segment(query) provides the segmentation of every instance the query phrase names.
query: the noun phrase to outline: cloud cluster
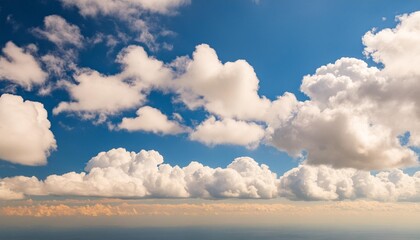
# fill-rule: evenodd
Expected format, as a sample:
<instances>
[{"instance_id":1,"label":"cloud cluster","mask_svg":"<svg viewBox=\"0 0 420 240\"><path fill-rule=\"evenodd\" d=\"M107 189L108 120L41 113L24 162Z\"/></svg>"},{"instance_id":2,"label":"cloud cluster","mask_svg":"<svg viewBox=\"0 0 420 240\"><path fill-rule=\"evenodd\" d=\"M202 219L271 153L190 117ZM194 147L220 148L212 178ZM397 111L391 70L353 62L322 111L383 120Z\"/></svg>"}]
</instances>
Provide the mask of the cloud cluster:
<instances>
[{"instance_id":1,"label":"cloud cluster","mask_svg":"<svg viewBox=\"0 0 420 240\"><path fill-rule=\"evenodd\" d=\"M50 152L56 148L56 142L53 134L50 130L50 123L47 117L47 112L41 103L29 101L24 101L22 97L8 94L2 94L0 98L0 159L24 165L42 165L46 164L46 160ZM2 192L6 191L2 186Z\"/></svg>"},{"instance_id":2,"label":"cloud cluster","mask_svg":"<svg viewBox=\"0 0 420 240\"><path fill-rule=\"evenodd\" d=\"M197 46L191 57L187 56L179 57L170 63L165 63L148 55L142 47L130 46L121 52L117 60L124 69L118 74L101 78L111 78L122 87L118 94L104 91L92 91L108 84L108 81L98 81L98 85L89 86L99 74L93 75L81 84L70 85L69 89L74 102L61 104L55 109L55 113L66 111L82 111L90 115L94 114L104 116L141 106L151 90L174 93L175 97L174 101L183 103L190 110L203 109L211 115L208 119L196 125L190 133L190 139L210 145L223 144L233 144L246 146L252 148L257 146L263 141L276 147L294 157L307 159L307 164L318 165L329 165L335 168L353 168L367 170L389 169L417 165L418 156L411 148L420 146L420 128L417 123L420 119L420 103L418 99L420 92L417 82L420 76L415 65L417 36L420 23L419 12L399 17L400 22L395 29L385 29L379 32L370 31L362 39L366 46L365 53L384 66L383 68L371 67L364 61L353 58L342 58L333 63L318 68L314 74L305 76L300 89L310 98L306 101L300 101L291 93L286 93L272 101L258 93L259 81L252 66L243 60L221 63L214 49L205 44ZM160 126L150 126L139 130L164 133ZM97 104L90 97L91 92L101 95L101 99L107 99ZM124 91L128 94L130 101L126 103L120 103ZM125 118L121 128L129 121L132 126L136 120ZM169 118L159 115L164 120ZM173 133L182 131L168 131Z\"/></svg>"},{"instance_id":3,"label":"cloud cluster","mask_svg":"<svg viewBox=\"0 0 420 240\"><path fill-rule=\"evenodd\" d=\"M43 182L34 177L20 177L5 178L0 181L3 185L4 191L17 192L29 195L90 196L136 198L212 198L272 198L277 196L278 186L278 180L275 174L264 164L260 165L250 158L244 157L235 159L232 163L225 168L211 168L194 161L184 168L163 163L163 157L156 151L147 151L143 150L138 153L130 152L120 148L100 153L88 162L84 172L80 173L71 172L61 175L50 175Z\"/></svg>"},{"instance_id":4,"label":"cloud cluster","mask_svg":"<svg viewBox=\"0 0 420 240\"><path fill-rule=\"evenodd\" d=\"M39 85L45 82L47 78L47 74L43 71L28 47L27 49L23 49L17 46L12 42L8 41L2 51L5 56L0 56L0 80L6 80L10 81L27 89L31 89L33 85Z\"/></svg>"},{"instance_id":5,"label":"cloud cluster","mask_svg":"<svg viewBox=\"0 0 420 240\"><path fill-rule=\"evenodd\" d=\"M22 198L26 196L84 196L130 198L196 198L211 199L234 198L269 199L281 197L293 200L303 200L307 201L320 200L328 201L337 200L349 200L366 199L380 201L408 201L415 202L420 200L420 171L411 176L398 169L374 173L353 169L335 169L326 165L314 166L304 164L290 170L278 178L266 165L260 164L248 157L237 158L225 168L211 168L194 161L185 167L173 166L163 163L163 158L158 152L153 150L148 151L142 150L138 154L121 148L99 153L88 162L83 173L70 172L62 175L50 175L44 180L40 180L35 177L28 177L20 176L0 179L0 198L5 200L10 199Z\"/></svg>"}]
</instances>

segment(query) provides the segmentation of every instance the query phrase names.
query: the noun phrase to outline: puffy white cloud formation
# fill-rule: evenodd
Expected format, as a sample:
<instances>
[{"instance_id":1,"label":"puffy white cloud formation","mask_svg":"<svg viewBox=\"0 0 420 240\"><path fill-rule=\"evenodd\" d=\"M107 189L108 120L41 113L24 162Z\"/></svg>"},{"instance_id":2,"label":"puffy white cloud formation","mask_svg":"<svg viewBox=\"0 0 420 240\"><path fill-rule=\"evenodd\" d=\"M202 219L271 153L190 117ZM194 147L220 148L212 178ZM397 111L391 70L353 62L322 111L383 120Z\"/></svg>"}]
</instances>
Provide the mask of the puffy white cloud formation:
<instances>
[{"instance_id":1,"label":"puffy white cloud formation","mask_svg":"<svg viewBox=\"0 0 420 240\"><path fill-rule=\"evenodd\" d=\"M66 87L71 97L75 101L69 102L61 102L58 106L54 108L53 113L58 114L62 112L75 112L80 114L86 118L94 118L98 116L103 119L110 115L118 113L121 111L133 108L140 105L145 101L145 97L137 87L125 82L117 76L105 76L95 71L90 70L86 70L74 76L77 84L67 84Z\"/></svg>"},{"instance_id":2,"label":"puffy white cloud formation","mask_svg":"<svg viewBox=\"0 0 420 240\"><path fill-rule=\"evenodd\" d=\"M53 134L50 130L50 123L47 117L47 112L41 103L29 101L23 101L22 97L8 94L3 94L0 98L0 159L24 165L45 165L50 152L56 148L56 142Z\"/></svg>"},{"instance_id":3,"label":"puffy white cloud formation","mask_svg":"<svg viewBox=\"0 0 420 240\"><path fill-rule=\"evenodd\" d=\"M215 116L211 116L200 124L196 128L190 135L190 139L193 140L198 141L211 146L221 144L229 144L246 146L249 148L253 148L257 147L260 141L264 137L265 131L261 126L254 123L250 123L243 121L239 121L232 119L228 118L220 120L216 120Z\"/></svg>"},{"instance_id":4,"label":"puffy white cloud formation","mask_svg":"<svg viewBox=\"0 0 420 240\"><path fill-rule=\"evenodd\" d=\"M80 47L83 45L83 41L84 37L81 35L79 27L75 25L68 23L65 19L60 16L56 15L52 15L44 17L44 29L36 28L34 30L35 33L41 37L45 38L57 45L59 47L63 47L67 45L71 45L76 47Z\"/></svg>"},{"instance_id":5,"label":"puffy white cloud formation","mask_svg":"<svg viewBox=\"0 0 420 240\"><path fill-rule=\"evenodd\" d=\"M337 168L348 167L360 169L387 169L397 167L404 167L418 164L418 156L410 147L420 147L420 102L418 97L420 93L419 83L420 73L415 63L419 61L420 12L404 15L398 18L400 22L396 28L383 30L378 32L370 31L363 37L363 41L366 46L365 53L379 63L385 66L381 69L370 67L364 61L352 58L342 58L333 63L318 68L315 74L304 77L301 89L311 100L297 103L291 115L277 126L273 127L271 138L272 144L294 156L301 156L306 154L308 164L327 164ZM402 136L409 141L401 141Z\"/></svg>"},{"instance_id":6,"label":"puffy white cloud formation","mask_svg":"<svg viewBox=\"0 0 420 240\"><path fill-rule=\"evenodd\" d=\"M236 158L232 163L225 168L211 168L194 161L184 168L163 163L163 157L156 151L147 151L143 150L138 153L126 151L125 149L121 148L99 153L88 162L84 172L80 173L71 172L63 175L50 175L43 182L34 177L21 177L5 178L0 181L4 187L10 191L32 195L60 195L83 196L122 197L145 198L143 197L190 198L272 198L277 196L278 188L278 180L275 174L264 164L260 165L252 159L247 157Z\"/></svg>"},{"instance_id":7,"label":"puffy white cloud formation","mask_svg":"<svg viewBox=\"0 0 420 240\"><path fill-rule=\"evenodd\" d=\"M137 117L133 118L123 118L121 123L117 125L119 129L124 129L130 131L142 131L151 132L159 134L176 134L183 133L189 130L174 120L169 120L167 116L157 109L149 106L145 106L138 109L137 113Z\"/></svg>"},{"instance_id":8,"label":"puffy white cloud formation","mask_svg":"<svg viewBox=\"0 0 420 240\"><path fill-rule=\"evenodd\" d=\"M29 90L34 85L39 85L45 82L47 78L47 73L42 70L39 64L31 53L27 50L22 49L17 46L12 42L7 42L5 47L2 50L4 56L0 56L0 80L7 80L19 85Z\"/></svg>"},{"instance_id":9,"label":"puffy white cloud formation","mask_svg":"<svg viewBox=\"0 0 420 240\"><path fill-rule=\"evenodd\" d=\"M336 169L326 166L318 166L302 165L287 172L280 178L279 195L294 200L333 200L356 199L369 199L381 201L420 201L420 171L411 176L407 175L400 170L396 169L389 171L380 172L374 175L366 171L360 171L353 169Z\"/></svg>"},{"instance_id":10,"label":"puffy white cloud formation","mask_svg":"<svg viewBox=\"0 0 420 240\"><path fill-rule=\"evenodd\" d=\"M266 112L270 106L270 101L264 97L258 96L259 81L254 71L253 67L244 60L239 60L232 62L221 63L214 49L205 44L197 46L192 59L187 61L181 58L184 63L179 71L184 73L176 79L176 90L179 94L179 100L186 104L191 109L195 109L199 107L203 107L210 113L226 118L235 118L243 120L259 120L264 119Z\"/></svg>"},{"instance_id":11,"label":"puffy white cloud formation","mask_svg":"<svg viewBox=\"0 0 420 240\"><path fill-rule=\"evenodd\" d=\"M73 101L67 102L62 102L54 109L53 113L58 114L62 112L74 112L88 119L96 119L98 116L100 121L106 120L107 116L117 114L123 111L135 108L140 106L145 102L147 93L154 87L164 85L161 83L171 79L172 73L170 69L164 66L162 62L148 56L144 49L138 46L129 46L121 51L117 58L117 62L122 65L122 71L118 74L106 76L101 74L94 70L86 69L77 72L74 76L77 84L68 84L65 86L69 93Z\"/></svg>"}]
</instances>

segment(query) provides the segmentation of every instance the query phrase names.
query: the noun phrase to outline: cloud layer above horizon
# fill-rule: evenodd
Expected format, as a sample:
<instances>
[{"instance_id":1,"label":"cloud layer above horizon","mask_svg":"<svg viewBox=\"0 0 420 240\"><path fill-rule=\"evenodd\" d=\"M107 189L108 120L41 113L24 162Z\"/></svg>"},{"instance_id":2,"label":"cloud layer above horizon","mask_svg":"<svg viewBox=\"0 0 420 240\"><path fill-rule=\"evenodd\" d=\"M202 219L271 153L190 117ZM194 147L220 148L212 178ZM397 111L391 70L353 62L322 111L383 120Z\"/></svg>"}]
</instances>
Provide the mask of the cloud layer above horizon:
<instances>
[{"instance_id":1,"label":"cloud layer above horizon","mask_svg":"<svg viewBox=\"0 0 420 240\"><path fill-rule=\"evenodd\" d=\"M23 199L27 196L79 196L129 198L192 198L215 199L235 198L252 199L269 199L283 197L292 200L326 200L346 200L366 199L380 201L420 201L420 171L411 176L398 169L380 172L373 174L367 171L351 169L336 169L326 166L312 166L304 164L290 170L278 178L276 174L271 171L267 165L257 163L254 159L247 157L236 158L225 168L212 168L195 161L184 167L174 166L164 163L163 158L156 150L142 150L138 153L128 151L123 148L119 148L100 153L88 161L83 173L70 172L62 175L50 175L44 180L40 180L35 177L28 177L20 176L0 179L0 200Z\"/></svg>"},{"instance_id":2,"label":"cloud layer above horizon","mask_svg":"<svg viewBox=\"0 0 420 240\"><path fill-rule=\"evenodd\" d=\"M19 46L10 40L3 48L0 57L0 81L8 86L0 98L0 159L17 164L32 166L47 164L47 158L57 145L46 110L41 102L25 100L16 93L16 89L37 94L41 99L58 90L68 94L53 107L50 119L68 115L79 121L92 121L93 127L103 124L109 131L146 132L161 135L170 135L198 142L210 147L217 145L236 145L252 150L262 145L272 146L298 160L300 164L279 177L264 164L260 164L250 157L239 157L226 167L211 168L198 162L192 162L184 167L164 163L159 152L152 150L135 153L122 148L102 152L88 161L84 172L71 172L61 175L51 175L42 180L35 177L18 176L0 179L0 200L22 199L28 196L84 196L130 198L192 198L213 199L234 198L257 199L286 198L292 200L345 200L368 199L380 201L420 201L420 171L409 176L400 169L419 165L417 149L420 145L420 67L420 12L398 16L396 27L369 31L362 38L365 57L373 59L375 66L370 66L365 60L345 57L319 67L314 73L303 77L300 89L308 98L302 101L291 92L280 93L274 100L259 94L260 80L252 65L245 60L222 61L215 50L206 43L197 45L192 53L166 62L153 55L159 49L172 47L158 38L173 33L151 23L151 16L158 15L173 16L181 6L190 4L188 0L133 1L129 0L75 1L60 0L64 7L76 8L83 17L95 19L102 16L125 23L138 44L131 44L121 49L114 60L120 69L111 73L81 66L77 62L80 51L103 41L108 48L127 42L127 36L98 34L86 37L79 26L58 15L45 16L43 26L31 28L30 33L53 44L54 48L43 55L35 44ZM153 91L171 97L170 105L182 106L169 112L151 104L150 97ZM200 121L185 118L184 112L193 113L200 112L203 116Z\"/></svg>"}]
</instances>

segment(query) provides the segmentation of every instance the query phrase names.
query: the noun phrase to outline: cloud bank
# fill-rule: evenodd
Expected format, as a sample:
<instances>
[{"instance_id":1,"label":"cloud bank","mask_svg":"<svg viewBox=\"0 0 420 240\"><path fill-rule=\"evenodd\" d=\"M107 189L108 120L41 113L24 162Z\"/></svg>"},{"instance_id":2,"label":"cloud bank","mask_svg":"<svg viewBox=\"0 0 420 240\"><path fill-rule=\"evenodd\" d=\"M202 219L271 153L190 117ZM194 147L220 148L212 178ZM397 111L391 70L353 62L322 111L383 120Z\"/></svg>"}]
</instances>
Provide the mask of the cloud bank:
<instances>
[{"instance_id":1,"label":"cloud bank","mask_svg":"<svg viewBox=\"0 0 420 240\"><path fill-rule=\"evenodd\" d=\"M248 157L237 158L225 168L212 168L193 161L186 167L173 166L164 163L163 158L158 152L153 150L147 151L143 150L137 153L120 148L101 153L89 160L83 173L70 172L62 175L50 175L44 180L40 180L35 177L28 177L20 176L0 179L0 199L10 199L23 198L27 196L82 196L132 198L192 198L215 199L235 198L260 199L286 198L292 200L316 201L351 200L364 199L380 201L406 201L415 202L420 200L420 171L411 176L397 169L375 173L353 169L335 169L324 165L320 166L301 165L288 171L278 178L266 165L260 164Z\"/></svg>"}]
</instances>

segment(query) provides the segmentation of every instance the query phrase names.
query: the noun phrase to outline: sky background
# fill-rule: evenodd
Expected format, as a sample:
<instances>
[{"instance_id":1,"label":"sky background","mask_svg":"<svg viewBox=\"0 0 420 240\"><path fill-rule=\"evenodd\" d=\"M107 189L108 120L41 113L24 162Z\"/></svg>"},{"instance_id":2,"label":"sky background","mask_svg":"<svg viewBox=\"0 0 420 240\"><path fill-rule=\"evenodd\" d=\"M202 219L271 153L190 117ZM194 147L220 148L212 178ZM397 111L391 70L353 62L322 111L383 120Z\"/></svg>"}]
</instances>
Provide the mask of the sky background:
<instances>
[{"instance_id":1,"label":"sky background","mask_svg":"<svg viewBox=\"0 0 420 240\"><path fill-rule=\"evenodd\" d=\"M302 100L307 99L299 90L303 76L314 72L320 66L345 56L364 59L361 37L373 28L395 27L395 16L414 11L420 6L416 1L370 1L345 2L341 1L318 1L311 3L296 1L261 1L257 4L252 1L232 1L222 4L217 1L193 1L190 5L181 7L178 14L174 16L154 16L158 22L176 34L168 39L174 47L171 51L163 50L151 54L165 62L170 62L178 56L190 55L197 44L206 43L216 50L219 57L222 62L244 59L252 65L260 81L259 93L271 99L287 91L295 94ZM88 121L81 121L70 116L57 115L50 119L59 150L52 152L47 166L35 167L26 167L3 162L0 171L1 176L33 175L43 178L49 175L83 170L86 161L99 152L119 147L138 152L141 149L157 149L170 163L185 166L194 159L213 167L228 165L237 156L249 156L267 165L280 175L299 163L272 147L263 146L250 151L243 147L231 146L219 146L209 147L199 143L190 141L185 137L163 136L141 132L112 132L105 126L94 126ZM76 8L63 8L59 1L3 1L1 8L1 29L0 42L3 47L10 39L20 46L36 42L40 47L40 52L48 52L54 45L33 35L29 29L42 26L44 17L53 14L57 14L80 27L83 35L92 36L99 32L114 32L110 25L117 24L115 20L106 19L101 21L80 16ZM140 44L134 41L116 46L111 52L102 44L83 49L78 60L80 66L94 69L106 74L116 73L120 67L115 62L115 57L121 49L132 43ZM50 115L53 108L63 99L69 99L65 92L57 91L46 97L18 89L18 93L25 95L28 99L42 102ZM150 105L170 113L173 107L170 98L159 93L152 93L149 99ZM185 111L185 118L204 119L205 113L192 113ZM18 28L6 20L7 16L11 16ZM60 123L74 129L70 131L62 127Z\"/></svg>"},{"instance_id":2,"label":"sky background","mask_svg":"<svg viewBox=\"0 0 420 240\"><path fill-rule=\"evenodd\" d=\"M303 157L293 156L293 149L287 144L288 139L270 142L268 128L280 129L270 120L235 117L231 119L262 127L265 135L258 138L257 145L228 143L208 144L192 139L189 130L193 131L212 115L219 120L230 118L202 106L194 110L189 109L183 101L174 101L179 95L178 89L150 88L144 103L108 114L102 123L98 116L86 120L87 112L70 111L54 114L53 110L62 102L74 101L66 84L78 84L75 78L85 69L96 70L104 76L117 76L124 71L124 66L116 61L121 51L131 45L142 47L150 58L156 59L167 67L181 56L188 56L190 61L197 45L208 44L216 53L222 64L243 59L252 67L259 81L257 93L273 102L286 92L292 93L300 103L315 100L300 90L304 76L315 75L316 69L344 57L359 59L381 70L385 79L415 79L407 84L418 88L415 81L420 75L415 66L400 69L411 76L401 76L394 73L392 57L405 52L387 55L387 49L397 46L398 42L385 42L390 45L381 49L380 40L369 45L382 55L366 55L362 37L374 28L373 34L384 29L395 29L401 20L395 18L400 15L414 13L420 9L420 2L412 0L335 1L331 0L306 1L302 0L289 1L259 0L206 1L202 0L174 1L175 7L153 9L143 6L128 7L135 13L122 14L117 12L99 13L93 16L83 12L83 0L70 4L65 0L58 1L2 0L0 4L0 48L5 48L10 41L33 57L40 68L48 75L42 83L26 87L5 74L6 70L0 66L0 93L20 96L24 99L42 103L47 112L57 149L51 151L44 164L21 164L4 156L0 163L0 194L4 194L1 183L14 192L23 192L23 199L0 201L1 222L8 221L6 215L13 219L12 224L37 221L27 217L43 211L35 208L20 212L13 207L33 205L28 199L34 199L36 206L67 205L70 217L78 217L83 210L74 210L70 208L104 202L110 206L129 204L129 212L148 202L141 196L119 201L119 193L97 198L88 194L60 193L47 187L39 193L20 182L7 186L15 176L35 177L42 180L53 174L60 175L70 172L89 172L85 168L88 161L100 153L116 148L121 148L138 153L141 149L158 151L164 158L164 163L184 167L195 161L212 168L225 168L237 157L250 157L260 164L267 164L276 179L296 167L306 168L307 153L311 156L311 144L303 145ZM393 139L415 139L419 132L415 123L407 122L411 115L401 115L401 125L407 124L407 129L377 120L394 114L391 107L388 113L367 113L371 125L389 126L383 132L392 131L389 149L402 152L395 155L378 163L376 154L361 160L370 164L358 164L359 159L346 159L348 152L332 152L342 157L341 161L309 159L309 171L325 164L330 176L351 175L354 182L360 171L375 174L383 170L403 174L402 181L391 185L384 183L383 188L401 195L389 196L381 189L363 188L367 193L359 194L356 189L350 198L336 189L338 196L302 194L297 190L291 194L287 192L273 200L246 200L251 197L236 201L222 194L220 205L232 201L236 204L260 204L276 209L271 204L283 205L268 216L256 214L258 206L251 206L246 216L251 220L256 215L265 223L269 219L286 224L281 218L296 215L289 224L310 224L315 216L319 216L324 210L318 203L294 202L294 200L349 200L350 206L337 206L335 202L320 202L331 212L342 212L343 225L348 222L354 224L364 217L363 210L375 209L370 217L374 219L384 218L384 224L391 224L393 217L409 209L414 209L401 226L411 226L419 216L420 177L417 158L419 142L393 143ZM129 131L115 128L124 118L135 118L137 110L144 105L158 109L171 120L179 122L184 132L174 134L149 132L140 130ZM74 32L61 44L48 38L44 18L52 15L60 16L67 24L80 29L81 38L70 44ZM180 204L192 201L191 205L205 203L217 208L218 201L201 199L201 195L190 200L165 200L165 195L150 195L152 203ZM57 75L42 57L50 54L64 61L64 71ZM391 106L414 106L408 113L417 111L417 99L404 101ZM11 149L4 132L0 144L0 155ZM413 40L410 44L419 45L420 30L409 31ZM150 29L151 40L141 40L138 36ZM419 17L413 16L410 24L420 27ZM246 128L225 133L242 132L242 137L248 137ZM144 26L135 28L133 20L143 20ZM400 59L410 59L402 66L410 66L418 57ZM380 214L385 205L391 214L385 217ZM402 48L417 52L418 48L401 44ZM323 216L326 225L334 223L330 216ZM373 134L368 128L366 142L376 141L368 135ZM294 190L291 181L274 184L289 186ZM186 217L184 222L191 223L198 219ZM314 212L300 212L309 205ZM399 192L406 185L407 180L412 188ZM291 209L290 205L297 208L285 213L282 209ZM377 201L375 206L370 208L370 200ZM11 127L0 121L3 129ZM304 143L306 134L298 135ZM183 120L173 116L179 112ZM223 176L218 184L224 186ZM202 220L206 223L221 220L215 220ZM178 76L189 69L181 69ZM2 60L7 59L3 49ZM351 202L360 199L367 202ZM114 1L105 1L97 6ZM57 32L65 29L58 26ZM103 164L94 162L94 167ZM107 216L103 211L98 216ZM322 186L322 179L316 182ZM92 87L91 91L101 91ZM106 197L113 198L108 203ZM50 212L65 211L55 209ZM225 85L219 85L221 91ZM330 132L335 132L333 125ZM145 72L150 69L139 69Z\"/></svg>"}]
</instances>

